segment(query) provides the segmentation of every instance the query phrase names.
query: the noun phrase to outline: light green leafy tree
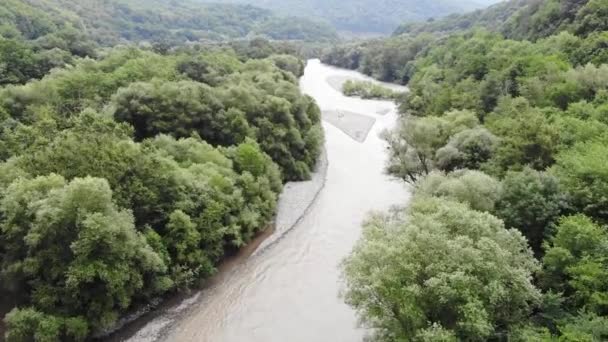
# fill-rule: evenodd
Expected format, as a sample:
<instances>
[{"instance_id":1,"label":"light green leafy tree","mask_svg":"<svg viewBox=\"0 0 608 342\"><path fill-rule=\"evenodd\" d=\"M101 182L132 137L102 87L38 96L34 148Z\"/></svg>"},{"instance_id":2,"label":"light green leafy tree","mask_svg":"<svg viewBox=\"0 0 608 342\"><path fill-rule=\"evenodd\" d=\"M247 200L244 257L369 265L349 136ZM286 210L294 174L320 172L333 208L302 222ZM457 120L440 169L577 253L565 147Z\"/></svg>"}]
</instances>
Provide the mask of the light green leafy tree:
<instances>
[{"instance_id":1,"label":"light green leafy tree","mask_svg":"<svg viewBox=\"0 0 608 342\"><path fill-rule=\"evenodd\" d=\"M415 196L425 196L440 197L467 204L474 210L490 212L494 210L496 201L498 200L501 189L501 185L499 181L490 176L479 171L469 170L461 170L446 174L436 171L432 172L427 176L415 185Z\"/></svg>"},{"instance_id":2,"label":"light green leafy tree","mask_svg":"<svg viewBox=\"0 0 608 342\"><path fill-rule=\"evenodd\" d=\"M479 122L475 114L469 111L451 111L440 117L431 116L419 118L413 117L401 121L396 129L384 132L383 137L389 144L389 161L387 167L387 172L410 183L414 183L420 178L428 174L437 167L437 152L447 144L450 138L461 132L478 126ZM446 159L443 154L439 154L442 160Z\"/></svg>"},{"instance_id":3,"label":"light green leafy tree","mask_svg":"<svg viewBox=\"0 0 608 342\"><path fill-rule=\"evenodd\" d=\"M540 299L540 291L532 284L532 274L539 268L523 236L517 230L507 230L499 219L489 214L476 211L463 204L440 198L422 198L414 201L409 209L389 215L374 215L365 225L362 239L344 263L344 275L346 282L345 301L356 309L363 324L373 330L373 341L387 341L432 340L436 339L448 341L458 340L483 341L498 336L510 327L526 319Z\"/></svg>"}]
</instances>

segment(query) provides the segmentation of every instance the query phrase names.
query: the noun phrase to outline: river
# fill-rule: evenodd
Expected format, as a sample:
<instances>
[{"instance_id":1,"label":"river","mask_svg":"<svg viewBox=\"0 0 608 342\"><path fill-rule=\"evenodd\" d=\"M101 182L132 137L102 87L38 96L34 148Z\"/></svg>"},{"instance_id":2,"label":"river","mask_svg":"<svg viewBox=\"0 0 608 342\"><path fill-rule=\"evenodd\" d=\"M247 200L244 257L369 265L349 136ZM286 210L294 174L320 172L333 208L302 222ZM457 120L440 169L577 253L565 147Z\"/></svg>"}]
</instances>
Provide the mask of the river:
<instances>
[{"instance_id":1,"label":"river","mask_svg":"<svg viewBox=\"0 0 608 342\"><path fill-rule=\"evenodd\" d=\"M245 259L225 269L209 287L157 313L155 318L140 326L128 336L119 339L137 342L157 341L274 342L361 341L365 331L358 327L355 312L338 296L343 286L340 275L339 264L349 253L360 236L361 225L370 210L385 210L394 205L405 205L409 197L408 191L402 183L391 179L382 172L386 158L386 146L378 136L381 131L394 125L397 116L395 105L391 102L366 100L345 97L336 88L336 83L347 78L369 79L359 73L326 66L315 60L310 60L300 83L302 91L315 99L324 113L324 128L326 136L326 152L329 163L324 176L325 184L306 213L291 230L275 232L272 237L276 241L253 253L248 253Z\"/></svg>"}]
</instances>

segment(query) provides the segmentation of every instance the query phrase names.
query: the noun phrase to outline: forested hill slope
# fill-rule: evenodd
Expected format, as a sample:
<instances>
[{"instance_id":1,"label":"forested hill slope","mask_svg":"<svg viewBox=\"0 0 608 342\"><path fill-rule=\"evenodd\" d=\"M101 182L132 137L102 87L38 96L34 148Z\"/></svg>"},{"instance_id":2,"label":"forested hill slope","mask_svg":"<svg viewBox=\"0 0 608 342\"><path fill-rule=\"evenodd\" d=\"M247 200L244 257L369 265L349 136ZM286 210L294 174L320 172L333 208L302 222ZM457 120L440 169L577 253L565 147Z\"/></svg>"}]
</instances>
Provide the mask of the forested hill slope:
<instances>
[{"instance_id":1,"label":"forested hill slope","mask_svg":"<svg viewBox=\"0 0 608 342\"><path fill-rule=\"evenodd\" d=\"M426 21L404 23L396 29L393 35L427 33L431 32L435 33L440 32L451 32L468 29L475 26L479 26L489 29L501 28L513 14L521 9L529 3L537 0L508 0L510 1L501 2L484 9L480 9L470 12L462 14L458 13L451 14L438 20L433 19Z\"/></svg>"},{"instance_id":2,"label":"forested hill slope","mask_svg":"<svg viewBox=\"0 0 608 342\"><path fill-rule=\"evenodd\" d=\"M415 73L417 67L414 61L418 58L424 57L429 51L429 47L438 46L446 42L446 37L463 34L466 40L473 30L489 31L498 37L507 39L537 41L565 31L574 36L569 42L566 37L555 43L564 44L561 49L565 49L575 63L587 61L601 61L605 59L608 27L608 0L512 0L482 10L463 15L454 15L438 20L415 24L403 25L392 38L371 40L345 44L336 46L326 52L322 57L323 62L334 65L351 69L356 69L384 81L407 83Z\"/></svg>"},{"instance_id":3,"label":"forested hill slope","mask_svg":"<svg viewBox=\"0 0 608 342\"><path fill-rule=\"evenodd\" d=\"M372 32L381 33L390 33L400 24L406 21L414 21L425 20L432 17L439 17L458 12L460 13L489 5L499 0L432 0L428 1L408 0L221 0L222 2L237 3L246 3L271 9L283 14L320 18L325 19L340 31L346 31L364 33Z\"/></svg>"},{"instance_id":4,"label":"forested hill slope","mask_svg":"<svg viewBox=\"0 0 608 342\"><path fill-rule=\"evenodd\" d=\"M506 38L535 40L552 34L558 31L567 30L577 34L585 35L589 32L602 30L608 27L608 3L604 0L586 1L572 0L568 1L552 0L547 1L539 0L510 0L485 9L463 14L454 14L440 20L429 21L422 23L405 23L395 31L394 35L407 34L417 34L425 32L451 32L468 29L474 27L480 27L502 33Z\"/></svg>"},{"instance_id":5,"label":"forested hill slope","mask_svg":"<svg viewBox=\"0 0 608 342\"><path fill-rule=\"evenodd\" d=\"M246 5L212 4L203 4L186 0L180 1L156 0L4 0L0 4L0 35L7 38L22 36L28 39L42 39L48 44L53 44L57 39L77 35L80 44L84 44L84 36L106 46L128 41L177 41L182 42L204 40L215 40L244 37L253 34L265 35L273 39L330 40L336 37L334 29L326 25L302 18L283 18L275 15L268 10Z\"/></svg>"}]
</instances>

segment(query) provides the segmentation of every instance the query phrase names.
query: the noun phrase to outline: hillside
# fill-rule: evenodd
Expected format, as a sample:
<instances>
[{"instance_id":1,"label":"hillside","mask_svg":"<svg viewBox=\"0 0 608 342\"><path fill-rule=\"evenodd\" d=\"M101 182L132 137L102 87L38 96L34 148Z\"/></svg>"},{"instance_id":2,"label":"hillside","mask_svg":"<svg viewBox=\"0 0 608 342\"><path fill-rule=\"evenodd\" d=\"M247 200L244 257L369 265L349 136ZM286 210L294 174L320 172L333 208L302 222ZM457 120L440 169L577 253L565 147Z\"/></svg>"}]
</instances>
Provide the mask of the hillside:
<instances>
[{"instance_id":1,"label":"hillside","mask_svg":"<svg viewBox=\"0 0 608 342\"><path fill-rule=\"evenodd\" d=\"M607 27L608 5L605 1L566 1L552 0L548 1L538 0L511 0L494 5L486 9L464 14L454 14L439 20L420 23L407 23L402 25L395 31L394 35L407 34L450 32L468 29L474 27L480 27L501 33L508 38L533 40L548 36L558 31L565 30L584 35L588 32L603 30Z\"/></svg>"},{"instance_id":2,"label":"hillside","mask_svg":"<svg viewBox=\"0 0 608 342\"><path fill-rule=\"evenodd\" d=\"M445 33L468 29L475 26L479 26L489 29L493 29L497 27L502 27L511 16L529 3L535 0L509 0L491 6L485 9L480 9L470 12L462 14L454 13L438 20L432 20L421 22L411 22L400 25L392 35L428 33Z\"/></svg>"},{"instance_id":3,"label":"hillside","mask_svg":"<svg viewBox=\"0 0 608 342\"><path fill-rule=\"evenodd\" d=\"M430 45L441 43L445 37L453 34L464 33L474 30L485 30L507 39L535 41L562 32L568 32L580 37L589 37L583 41L562 42L577 53L577 60L603 60L608 40L604 31L608 30L608 6L605 0L568 1L552 0L511 0L488 8L461 15L454 15L438 20L403 25L394 33L393 37L338 45L326 51L322 57L323 62L350 69L355 69L384 81L391 81L405 84L410 80L416 69L413 61L427 52Z\"/></svg>"},{"instance_id":4,"label":"hillside","mask_svg":"<svg viewBox=\"0 0 608 342\"><path fill-rule=\"evenodd\" d=\"M152 44L159 52L174 46L200 42L215 42L261 36L273 40L288 40L324 42L338 39L335 30L328 25L302 18L277 16L268 10L246 5L218 4L204 4L186 1L156 0L84 0L75 2L68 0L5 0L0 3L0 85L25 82L31 79L40 78L53 68L73 64L74 57L95 57L99 47L110 47L121 44L139 43Z\"/></svg>"},{"instance_id":5,"label":"hillside","mask_svg":"<svg viewBox=\"0 0 608 342\"><path fill-rule=\"evenodd\" d=\"M263 35L273 39L330 40L335 38L335 32L329 26L301 18L285 18L277 16L268 10L246 5L214 4L204 4L188 1L152 0L82 0L77 2L66 0L7 0L0 3L0 34L5 37L12 37L20 35L27 39L37 39L69 30L75 31L71 34L82 34L102 45L107 46L129 41L170 41L181 42L205 40L220 40L228 38L241 38L250 35Z\"/></svg>"},{"instance_id":6,"label":"hillside","mask_svg":"<svg viewBox=\"0 0 608 342\"><path fill-rule=\"evenodd\" d=\"M418 1L414 0L350 0L346 1L338 0L220 0L225 3L245 3L267 8L285 15L293 15L324 19L340 31L364 33L390 33L400 24L407 21L419 21L434 17L440 17L456 12L460 13L489 5L499 0L465 0L461 1L447 0Z\"/></svg>"}]
</instances>

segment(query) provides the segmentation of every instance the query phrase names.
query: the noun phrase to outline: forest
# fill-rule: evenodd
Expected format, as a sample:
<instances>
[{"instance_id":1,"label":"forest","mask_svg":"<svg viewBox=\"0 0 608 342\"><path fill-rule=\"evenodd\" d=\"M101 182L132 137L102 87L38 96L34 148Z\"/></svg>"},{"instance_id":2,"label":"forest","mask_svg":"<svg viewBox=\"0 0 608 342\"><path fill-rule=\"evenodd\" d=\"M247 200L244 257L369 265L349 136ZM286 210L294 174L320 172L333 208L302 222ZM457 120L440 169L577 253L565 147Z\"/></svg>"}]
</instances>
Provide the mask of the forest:
<instances>
[{"instance_id":1,"label":"forest","mask_svg":"<svg viewBox=\"0 0 608 342\"><path fill-rule=\"evenodd\" d=\"M258 31L288 39L305 39L316 28L305 20L283 19L249 6L205 5L192 14L188 3L156 1L144 11L142 1L105 1L105 14L84 15L96 1L72 2L57 0L7 1L0 3L0 195L0 290L7 341L82 341L111 328L128 312L160 297L194 286L215 273L218 263L270 226L284 182L309 179L323 145L319 108L312 99L301 94L297 80L303 73L304 62L289 52L288 45L259 38L227 44L199 44L214 36L243 37ZM198 44L180 44L191 39Z\"/></svg>"},{"instance_id":2,"label":"forest","mask_svg":"<svg viewBox=\"0 0 608 342\"><path fill-rule=\"evenodd\" d=\"M413 197L408 207L372 215L364 225L364 236L343 264L346 302L356 309L363 324L372 330L371 341L604 341L608 339L608 202L606 196L608 183L608 3L604 0L575 1L571 0L511 1L480 12L417 25L405 25L390 38L336 46L322 58L328 63L359 70L380 79L409 85L410 93L398 99L402 114L397 127L382 134L389 145L388 173L412 186Z\"/></svg>"},{"instance_id":3,"label":"forest","mask_svg":"<svg viewBox=\"0 0 608 342\"><path fill-rule=\"evenodd\" d=\"M354 309L372 341L608 341L608 0L509 0L481 10L413 23L409 20L477 8L479 3L421 2L396 9L386 2L361 2L378 8L351 5L348 12L335 7L324 16L296 8L304 17L241 4L216 4L190 0L3 0L0 4L0 291L3 334L8 342L47 341L85 341L113 328L122 317L153 301L195 287L217 273L218 265L271 226L284 183L310 179L324 144L320 110L313 98L302 94L298 82L306 65L300 56L318 52L318 42L332 45L320 56L324 63L360 71L379 80L407 85L410 91L402 95L370 82L347 82L343 90L347 95L395 100L401 113L396 127L382 133L388 155L386 173L413 192L408 206L370 214L358 243L341 265L344 287L341 298ZM337 30L385 32L403 22L390 37L336 43ZM313 5L322 10L334 2Z\"/></svg>"},{"instance_id":4,"label":"forest","mask_svg":"<svg viewBox=\"0 0 608 342\"><path fill-rule=\"evenodd\" d=\"M535 42L544 39L549 46L562 33L571 35L568 48L566 59L575 64L584 64L589 60L596 64L606 62L605 51L607 23L605 19L608 14L605 0L579 1L545 0L509 0L470 14L448 16L440 20L433 20L422 23L411 23L403 25L395 31L392 37L337 44L326 50L321 57L322 61L329 64L359 71L383 81L407 84L415 72L415 60L426 56L431 44L438 45L454 36L478 31L494 33L498 39L510 41L524 41Z\"/></svg>"},{"instance_id":5,"label":"forest","mask_svg":"<svg viewBox=\"0 0 608 342\"><path fill-rule=\"evenodd\" d=\"M26 82L32 79L39 79L54 68L73 64L80 57L97 58L103 49L119 45L138 45L145 48L153 48L158 52L164 52L176 46L205 43L212 44L222 44L228 40L266 38L277 41L304 41L327 42L337 39L337 33L330 26L307 19L275 16L270 11L245 5L200 4L188 1L177 2L166 0L106 0L102 5L96 0L74 2L63 0L7 0L0 3L0 85Z\"/></svg>"}]
</instances>

